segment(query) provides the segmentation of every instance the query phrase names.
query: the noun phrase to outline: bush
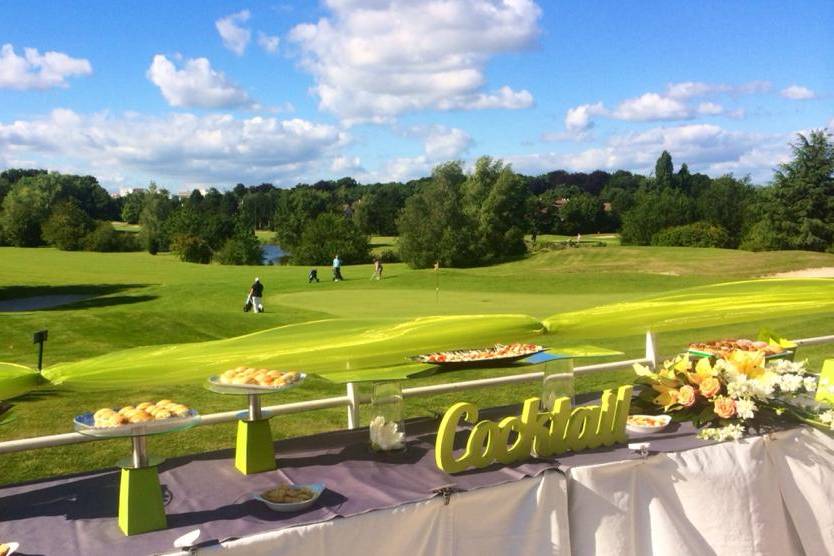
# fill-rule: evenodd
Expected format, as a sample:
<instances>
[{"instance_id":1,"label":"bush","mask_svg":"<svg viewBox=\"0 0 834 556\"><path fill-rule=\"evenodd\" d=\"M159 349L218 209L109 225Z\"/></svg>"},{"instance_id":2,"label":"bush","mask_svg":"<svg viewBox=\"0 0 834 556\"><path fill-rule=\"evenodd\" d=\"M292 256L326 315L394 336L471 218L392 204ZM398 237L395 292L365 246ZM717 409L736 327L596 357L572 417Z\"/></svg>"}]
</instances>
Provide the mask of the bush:
<instances>
[{"instance_id":1,"label":"bush","mask_svg":"<svg viewBox=\"0 0 834 556\"><path fill-rule=\"evenodd\" d=\"M75 251L81 249L84 237L93 230L94 224L92 219L82 210L73 198L57 205L42 226L42 236L45 241L61 250Z\"/></svg>"},{"instance_id":2,"label":"bush","mask_svg":"<svg viewBox=\"0 0 834 556\"><path fill-rule=\"evenodd\" d=\"M303 230L299 244L291 250L291 258L294 264L313 265L329 265L334 256L338 254L345 264L367 263L370 258L368 237L362 233L354 223L343 216L329 213L325 213L318 216Z\"/></svg>"},{"instance_id":3,"label":"bush","mask_svg":"<svg viewBox=\"0 0 834 556\"><path fill-rule=\"evenodd\" d=\"M651 244L657 246L705 247L727 248L730 244L730 237L722 227L703 222L695 222L695 223L667 228L652 235Z\"/></svg>"},{"instance_id":4,"label":"bush","mask_svg":"<svg viewBox=\"0 0 834 556\"><path fill-rule=\"evenodd\" d=\"M134 234L116 231L110 222L100 221L96 221L95 228L83 239L83 248L88 251L105 252L118 252L139 251L140 247L136 239Z\"/></svg>"},{"instance_id":5,"label":"bush","mask_svg":"<svg viewBox=\"0 0 834 556\"><path fill-rule=\"evenodd\" d=\"M204 264L211 262L212 256L212 251L208 243L198 236L183 234L178 234L171 240L171 250L177 254L181 261Z\"/></svg>"},{"instance_id":6,"label":"bush","mask_svg":"<svg viewBox=\"0 0 834 556\"><path fill-rule=\"evenodd\" d=\"M381 251L377 258L383 263L397 263L401 262L399 255L396 251L389 249Z\"/></svg>"},{"instance_id":7,"label":"bush","mask_svg":"<svg viewBox=\"0 0 834 556\"><path fill-rule=\"evenodd\" d=\"M253 234L251 238L247 237L234 237L227 240L219 251L215 255L215 260L221 264L226 265L258 265L262 264L263 258L262 250L260 244Z\"/></svg>"}]
</instances>

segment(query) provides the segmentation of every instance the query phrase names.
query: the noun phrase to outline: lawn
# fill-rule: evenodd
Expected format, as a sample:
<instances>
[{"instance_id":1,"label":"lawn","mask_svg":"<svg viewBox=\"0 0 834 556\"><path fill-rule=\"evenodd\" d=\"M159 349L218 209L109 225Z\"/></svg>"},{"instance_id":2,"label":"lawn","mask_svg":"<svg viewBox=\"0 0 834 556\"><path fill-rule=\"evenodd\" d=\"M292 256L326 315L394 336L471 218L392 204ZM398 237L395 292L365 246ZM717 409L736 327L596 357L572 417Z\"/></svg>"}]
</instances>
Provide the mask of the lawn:
<instances>
[{"instance_id":1,"label":"lawn","mask_svg":"<svg viewBox=\"0 0 834 556\"><path fill-rule=\"evenodd\" d=\"M711 249L621 247L614 245L545 251L520 261L485 268L413 270L401 264L385 264L385 280L371 282L372 265L345 266L345 282L306 284L307 266L231 267L182 263L169 254L60 252L52 249L0 248L0 300L50 294L83 293L94 297L73 305L52 310L0 314L0 361L33 365L36 359L31 332L48 328L45 365L80 360L135 346L196 342L233 337L281 325L330 318L406 319L429 315L522 313L541 319L551 315L645 298L684 288L757 277L781 271L834 265L834 255L801 252L757 253ZM114 391L81 392L61 389L43 389L15 400L15 422L0 428L0 440L70 431L72 417L84 410L163 397L182 401L204 413L243 408L241 400L209 393L198 383ZM105 441L0 457L0 482L5 483L68 472L107 467L129 450L127 441ZM761 326L768 325L791 337L831 334L832 312L769 320L766 314L754 322L660 333L660 351L669 355L681 349L690 339L755 335ZM220 425L154 438L150 442L152 451L167 456L233 446L234 425ZM467 398L484 406L518 401L537 392L536 384L408 400L409 415L439 414L451 402ZM271 419L274 436L281 437L345 427L345 410L320 411ZM344 388L319 379L310 379L302 387L268 398L270 404L342 394ZM624 351L627 357L641 356L643 342L642 333L593 338L595 344ZM249 285L256 274L264 281L266 314L243 314L241 307ZM578 390L590 391L630 379L629 370L586 377L578 382ZM415 380L415 384L470 379L513 371L466 371ZM834 346L819 346L801 352L815 364L834 353ZM390 248L396 238L374 238L374 247Z\"/></svg>"}]
</instances>

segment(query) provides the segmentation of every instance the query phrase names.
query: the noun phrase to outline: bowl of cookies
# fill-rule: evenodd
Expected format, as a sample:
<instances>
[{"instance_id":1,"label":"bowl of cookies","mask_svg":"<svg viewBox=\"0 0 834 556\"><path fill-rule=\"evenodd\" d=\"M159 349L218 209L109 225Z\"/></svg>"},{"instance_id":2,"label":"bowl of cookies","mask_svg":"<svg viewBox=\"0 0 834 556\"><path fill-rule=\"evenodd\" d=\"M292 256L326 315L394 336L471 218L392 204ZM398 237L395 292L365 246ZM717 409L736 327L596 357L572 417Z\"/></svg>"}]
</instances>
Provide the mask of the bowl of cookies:
<instances>
[{"instance_id":1,"label":"bowl of cookies","mask_svg":"<svg viewBox=\"0 0 834 556\"><path fill-rule=\"evenodd\" d=\"M297 512L307 509L312 506L324 491L326 487L324 483L300 484L290 484L287 483L278 485L271 489L254 495L254 499L258 500L262 502L273 511L284 512Z\"/></svg>"}]
</instances>

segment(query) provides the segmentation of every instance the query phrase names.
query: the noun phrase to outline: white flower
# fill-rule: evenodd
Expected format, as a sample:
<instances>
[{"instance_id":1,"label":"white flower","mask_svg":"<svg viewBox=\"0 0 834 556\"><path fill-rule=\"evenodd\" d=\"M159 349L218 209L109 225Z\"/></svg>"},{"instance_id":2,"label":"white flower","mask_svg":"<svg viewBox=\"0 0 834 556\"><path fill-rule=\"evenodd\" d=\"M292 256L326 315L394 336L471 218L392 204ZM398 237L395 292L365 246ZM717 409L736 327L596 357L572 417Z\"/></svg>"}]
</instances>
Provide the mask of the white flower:
<instances>
[{"instance_id":1,"label":"white flower","mask_svg":"<svg viewBox=\"0 0 834 556\"><path fill-rule=\"evenodd\" d=\"M753 400L749 399L739 399L736 403L736 409L738 416L742 419L752 419L756 410L758 409L756 405Z\"/></svg>"},{"instance_id":2,"label":"white flower","mask_svg":"<svg viewBox=\"0 0 834 556\"><path fill-rule=\"evenodd\" d=\"M403 448L405 444L405 432L400 432L397 422L386 422L384 416L376 416L370 423L370 437L372 445L377 448L385 451L390 450L394 450Z\"/></svg>"},{"instance_id":3,"label":"white flower","mask_svg":"<svg viewBox=\"0 0 834 556\"><path fill-rule=\"evenodd\" d=\"M767 365L767 369L780 374L787 374L785 373L804 375L806 371L807 360L799 362L790 361L785 359L780 359L769 362Z\"/></svg>"},{"instance_id":4,"label":"white flower","mask_svg":"<svg viewBox=\"0 0 834 556\"><path fill-rule=\"evenodd\" d=\"M807 392L813 392L816 390L817 386L816 378L811 376L805 376L803 380L803 384L804 388Z\"/></svg>"},{"instance_id":5,"label":"white flower","mask_svg":"<svg viewBox=\"0 0 834 556\"><path fill-rule=\"evenodd\" d=\"M802 387L803 383L803 376L796 374L782 374L779 383L779 387L782 392L796 392Z\"/></svg>"},{"instance_id":6,"label":"white flower","mask_svg":"<svg viewBox=\"0 0 834 556\"><path fill-rule=\"evenodd\" d=\"M698 432L697 438L708 440L726 441L731 439L736 441L742 438L745 431L745 429L742 425L736 424L731 424L721 428L705 428Z\"/></svg>"},{"instance_id":7,"label":"white flower","mask_svg":"<svg viewBox=\"0 0 834 556\"><path fill-rule=\"evenodd\" d=\"M834 409L828 410L819 415L819 419L823 424L828 424L832 431L834 429Z\"/></svg>"}]
</instances>

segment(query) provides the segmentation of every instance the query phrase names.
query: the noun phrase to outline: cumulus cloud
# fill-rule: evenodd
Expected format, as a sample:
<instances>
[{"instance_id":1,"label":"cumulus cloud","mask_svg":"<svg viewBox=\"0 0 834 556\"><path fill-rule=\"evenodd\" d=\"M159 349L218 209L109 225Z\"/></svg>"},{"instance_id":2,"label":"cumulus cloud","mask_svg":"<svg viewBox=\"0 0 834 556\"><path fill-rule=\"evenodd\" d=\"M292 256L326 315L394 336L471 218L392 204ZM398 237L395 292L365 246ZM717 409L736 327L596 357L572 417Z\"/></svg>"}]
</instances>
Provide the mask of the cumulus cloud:
<instances>
[{"instance_id":1,"label":"cumulus cloud","mask_svg":"<svg viewBox=\"0 0 834 556\"><path fill-rule=\"evenodd\" d=\"M337 127L298 119L282 120L257 116L244 119L225 114L197 115L185 113L173 113L163 117L129 114L117 116L103 113L87 115L64 109L58 109L40 118L0 123L0 151L8 154L9 158L37 160L53 169L64 170L78 168L88 174L93 168L99 176L120 174L145 175L162 181L175 180L188 184L219 184L241 181L287 184L330 174L331 164L339 164L340 151L348 142L348 136ZM59 159L63 167L54 166Z\"/></svg>"},{"instance_id":2,"label":"cumulus cloud","mask_svg":"<svg viewBox=\"0 0 834 556\"><path fill-rule=\"evenodd\" d=\"M806 87L794 84L787 87L779 92L781 96L792 100L807 100L816 98L815 92Z\"/></svg>"},{"instance_id":3,"label":"cumulus cloud","mask_svg":"<svg viewBox=\"0 0 834 556\"><path fill-rule=\"evenodd\" d=\"M645 173L652 171L657 158L663 150L670 151L677 163L687 162L691 170L705 172L715 176L730 172L740 175L750 174L754 181L763 182L772 178L772 169L790 156L789 142L792 134L767 134L732 131L713 124L693 124L657 127L637 132L612 135L601 146L570 153L541 153L503 157L520 172L535 174L559 168L582 171L627 169Z\"/></svg>"},{"instance_id":4,"label":"cumulus cloud","mask_svg":"<svg viewBox=\"0 0 834 556\"><path fill-rule=\"evenodd\" d=\"M758 80L760 81L752 81L736 85L719 83L710 83L690 81L686 82L670 83L667 85L666 94L670 97L680 99L686 99L718 94L741 95L761 93L767 92L772 88L772 84L768 81Z\"/></svg>"},{"instance_id":5,"label":"cumulus cloud","mask_svg":"<svg viewBox=\"0 0 834 556\"><path fill-rule=\"evenodd\" d=\"M216 20L215 26L222 40L225 47L238 55L243 55L251 39L251 31L247 28L242 26L250 17L249 9L241 11Z\"/></svg>"},{"instance_id":6,"label":"cumulus cloud","mask_svg":"<svg viewBox=\"0 0 834 556\"><path fill-rule=\"evenodd\" d=\"M431 127L425 135L424 150L427 159L433 161L441 161L457 159L467 151L473 142L471 136L462 129L436 125Z\"/></svg>"},{"instance_id":7,"label":"cumulus cloud","mask_svg":"<svg viewBox=\"0 0 834 556\"><path fill-rule=\"evenodd\" d=\"M622 101L611 114L611 118L632 121L646 121L669 120L687 119L692 117L692 112L688 106L676 99L660 95L656 93L645 93L639 97Z\"/></svg>"},{"instance_id":8,"label":"cumulus cloud","mask_svg":"<svg viewBox=\"0 0 834 556\"><path fill-rule=\"evenodd\" d=\"M367 121L388 122L405 112L427 109L449 109L526 108L533 104L532 94L525 90L516 90L506 85L494 91L485 90L484 68L489 60L496 55L528 48L536 40L541 9L531 0L428 0L421 2L406 0L327 0L325 4L331 13L317 22L298 25L291 30L289 39L300 48L302 67L314 76L320 108L335 114L347 122Z\"/></svg>"},{"instance_id":9,"label":"cumulus cloud","mask_svg":"<svg viewBox=\"0 0 834 556\"><path fill-rule=\"evenodd\" d=\"M280 42L279 36L271 36L266 34L262 32L258 32L258 43L262 48L266 52L272 54L277 53Z\"/></svg>"},{"instance_id":10,"label":"cumulus cloud","mask_svg":"<svg viewBox=\"0 0 834 556\"><path fill-rule=\"evenodd\" d=\"M0 49L0 89L4 88L18 90L43 89L58 87L67 87L67 77L90 75L92 71L92 66L88 60L80 58L74 58L62 52L48 51L42 54L35 48L24 48L22 56L16 54L12 44L4 44Z\"/></svg>"},{"instance_id":11,"label":"cumulus cloud","mask_svg":"<svg viewBox=\"0 0 834 556\"><path fill-rule=\"evenodd\" d=\"M154 57L147 73L148 79L158 86L169 105L177 107L224 108L252 105L252 101L244 90L227 80L223 73L214 70L207 58L187 59L180 70L166 56L159 54Z\"/></svg>"}]
</instances>

